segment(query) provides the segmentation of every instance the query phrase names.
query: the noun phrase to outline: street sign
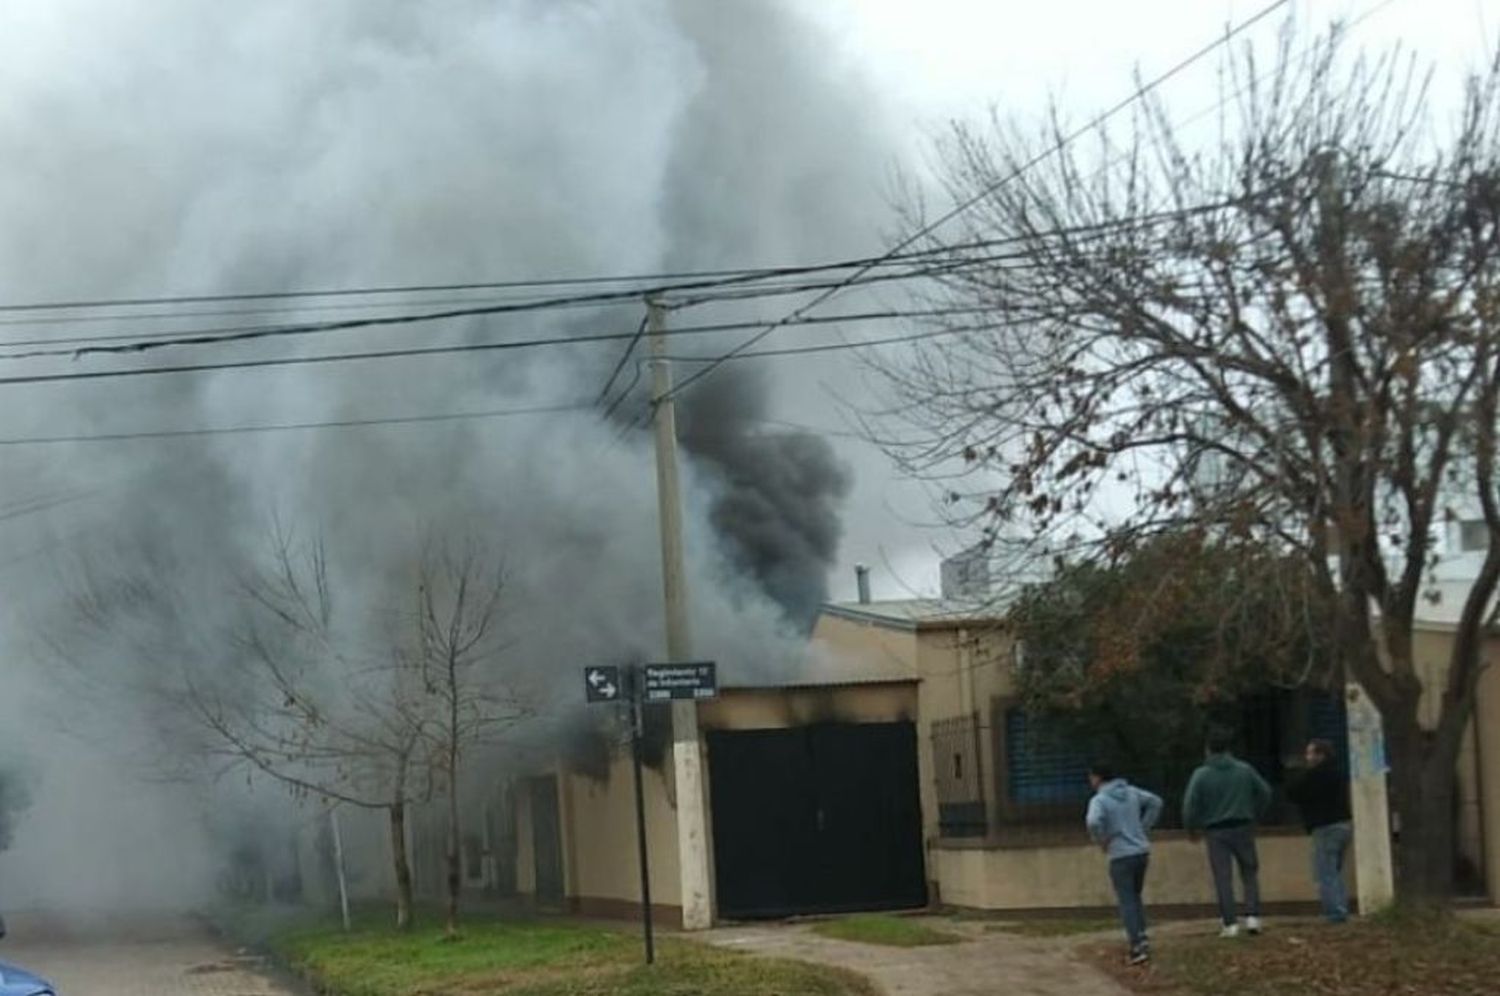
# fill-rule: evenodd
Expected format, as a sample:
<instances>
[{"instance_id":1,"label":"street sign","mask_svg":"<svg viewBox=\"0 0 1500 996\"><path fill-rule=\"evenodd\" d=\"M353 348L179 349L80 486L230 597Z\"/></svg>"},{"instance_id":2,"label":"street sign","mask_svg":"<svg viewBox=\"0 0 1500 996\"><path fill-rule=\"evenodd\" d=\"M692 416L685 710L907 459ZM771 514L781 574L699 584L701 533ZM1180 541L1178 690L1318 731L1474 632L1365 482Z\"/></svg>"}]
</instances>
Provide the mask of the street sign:
<instances>
[{"instance_id":1,"label":"street sign","mask_svg":"<svg viewBox=\"0 0 1500 996\"><path fill-rule=\"evenodd\" d=\"M584 669L586 701L590 703L613 702L620 700L622 690L619 666L591 666Z\"/></svg>"},{"instance_id":2,"label":"street sign","mask_svg":"<svg viewBox=\"0 0 1500 996\"><path fill-rule=\"evenodd\" d=\"M677 700L701 700L717 698L716 664L712 662L694 662L681 664L647 664L644 668L644 701L650 703Z\"/></svg>"},{"instance_id":3,"label":"street sign","mask_svg":"<svg viewBox=\"0 0 1500 996\"><path fill-rule=\"evenodd\" d=\"M703 700L717 697L716 665L712 662L694 662L682 664L664 664L630 665L627 676L619 666L588 666L584 670L586 700L590 703L629 702L631 706L631 737L642 910L642 918L647 964L654 962L654 951L642 767L643 706L647 703L662 703L677 700Z\"/></svg>"}]
</instances>

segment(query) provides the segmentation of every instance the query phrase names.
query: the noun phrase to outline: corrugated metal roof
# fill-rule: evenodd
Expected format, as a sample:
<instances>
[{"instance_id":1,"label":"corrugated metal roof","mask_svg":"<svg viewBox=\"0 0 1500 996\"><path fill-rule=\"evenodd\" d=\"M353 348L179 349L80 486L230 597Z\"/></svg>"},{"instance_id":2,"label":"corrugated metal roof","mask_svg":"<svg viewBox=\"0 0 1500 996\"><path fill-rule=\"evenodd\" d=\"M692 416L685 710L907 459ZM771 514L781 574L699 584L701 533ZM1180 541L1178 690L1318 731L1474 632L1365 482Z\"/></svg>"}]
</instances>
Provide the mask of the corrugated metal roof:
<instances>
[{"instance_id":1,"label":"corrugated metal roof","mask_svg":"<svg viewBox=\"0 0 1500 996\"><path fill-rule=\"evenodd\" d=\"M981 623L1003 623L1011 598L997 596L987 602L981 603L934 598L825 603L821 611L827 615L912 630L954 628Z\"/></svg>"}]
</instances>

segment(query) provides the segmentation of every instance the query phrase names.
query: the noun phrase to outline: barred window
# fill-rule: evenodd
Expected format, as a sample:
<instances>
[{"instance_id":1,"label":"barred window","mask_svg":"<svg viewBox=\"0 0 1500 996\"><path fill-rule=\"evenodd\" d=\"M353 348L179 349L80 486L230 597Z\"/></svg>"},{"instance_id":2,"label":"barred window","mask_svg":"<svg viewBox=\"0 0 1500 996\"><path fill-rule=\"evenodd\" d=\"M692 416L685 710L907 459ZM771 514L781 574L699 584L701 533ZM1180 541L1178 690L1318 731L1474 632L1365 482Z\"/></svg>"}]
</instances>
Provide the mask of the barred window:
<instances>
[{"instance_id":1,"label":"barred window","mask_svg":"<svg viewBox=\"0 0 1500 996\"><path fill-rule=\"evenodd\" d=\"M948 837L984 836L988 829L978 752L978 725L975 715L970 715L935 721L932 725L932 744L940 835Z\"/></svg>"},{"instance_id":2,"label":"barred window","mask_svg":"<svg viewBox=\"0 0 1500 996\"><path fill-rule=\"evenodd\" d=\"M1089 761L1085 752L1044 719L1028 715L1024 709L1014 706L1005 711L1006 794L1009 801L1017 805L1065 805L1086 801L1092 792L1087 778Z\"/></svg>"}]
</instances>

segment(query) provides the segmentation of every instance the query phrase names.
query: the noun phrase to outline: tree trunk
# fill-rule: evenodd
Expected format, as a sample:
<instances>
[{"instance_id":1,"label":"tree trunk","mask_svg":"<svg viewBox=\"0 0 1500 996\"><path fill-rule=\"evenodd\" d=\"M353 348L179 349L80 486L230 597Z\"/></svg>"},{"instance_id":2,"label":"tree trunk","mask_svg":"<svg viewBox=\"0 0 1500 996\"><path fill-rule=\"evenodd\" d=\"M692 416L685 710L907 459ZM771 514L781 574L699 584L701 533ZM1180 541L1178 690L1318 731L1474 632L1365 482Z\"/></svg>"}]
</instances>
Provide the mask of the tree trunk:
<instances>
[{"instance_id":1,"label":"tree trunk","mask_svg":"<svg viewBox=\"0 0 1500 996\"><path fill-rule=\"evenodd\" d=\"M397 912L397 930L411 930L413 923L413 890L411 870L407 852L406 833L406 809L404 799L397 799L388 808L390 836L395 877Z\"/></svg>"},{"instance_id":2,"label":"tree trunk","mask_svg":"<svg viewBox=\"0 0 1500 996\"><path fill-rule=\"evenodd\" d=\"M460 684L457 655L450 645L446 664L447 670L448 720L446 751L448 786L447 885L446 936L456 937L458 931L459 901L462 878L461 828L459 818L459 762L461 733L459 717L459 702ZM461 588L459 608L463 605Z\"/></svg>"},{"instance_id":3,"label":"tree trunk","mask_svg":"<svg viewBox=\"0 0 1500 996\"><path fill-rule=\"evenodd\" d=\"M1442 906L1453 895L1456 833L1453 806L1457 789L1457 751L1439 750L1428 742L1428 735L1413 723L1387 733L1392 773L1393 805L1398 821L1398 837L1395 851L1397 898L1404 904Z\"/></svg>"},{"instance_id":4,"label":"tree trunk","mask_svg":"<svg viewBox=\"0 0 1500 996\"><path fill-rule=\"evenodd\" d=\"M448 800L447 869L447 901L445 931L449 937L456 936L458 930L459 904L462 876L461 832L459 820L459 808L456 778L450 781Z\"/></svg>"}]
</instances>

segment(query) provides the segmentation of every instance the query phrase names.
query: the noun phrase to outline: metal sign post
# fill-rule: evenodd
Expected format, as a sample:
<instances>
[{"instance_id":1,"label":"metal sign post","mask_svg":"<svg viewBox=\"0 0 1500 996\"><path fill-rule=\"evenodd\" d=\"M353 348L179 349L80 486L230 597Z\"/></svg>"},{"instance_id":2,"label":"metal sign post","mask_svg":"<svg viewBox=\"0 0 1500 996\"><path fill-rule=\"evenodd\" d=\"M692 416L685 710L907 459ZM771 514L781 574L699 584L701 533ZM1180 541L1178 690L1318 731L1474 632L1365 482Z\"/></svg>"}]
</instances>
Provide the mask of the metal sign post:
<instances>
[{"instance_id":1,"label":"metal sign post","mask_svg":"<svg viewBox=\"0 0 1500 996\"><path fill-rule=\"evenodd\" d=\"M630 713L631 747L644 945L646 964L654 964L654 929L650 888L649 861L643 779L643 707L648 704L668 704L676 700L703 700L717 697L716 663L712 662L695 662L683 664L649 664L622 669L615 666L591 666L584 669L585 699L592 704L628 701Z\"/></svg>"},{"instance_id":2,"label":"metal sign post","mask_svg":"<svg viewBox=\"0 0 1500 996\"><path fill-rule=\"evenodd\" d=\"M591 666L584 669L585 700L591 704L628 702L640 885L645 960L648 965L654 963L654 931L650 890L649 861L643 786L643 723L642 692L644 680L637 665L622 669L616 666Z\"/></svg>"},{"instance_id":3,"label":"metal sign post","mask_svg":"<svg viewBox=\"0 0 1500 996\"><path fill-rule=\"evenodd\" d=\"M650 889L649 864L643 785L643 710L640 688L643 683L640 668L631 668L629 676L630 692L632 765L641 895L645 957L647 965L654 964L654 930Z\"/></svg>"}]
</instances>

